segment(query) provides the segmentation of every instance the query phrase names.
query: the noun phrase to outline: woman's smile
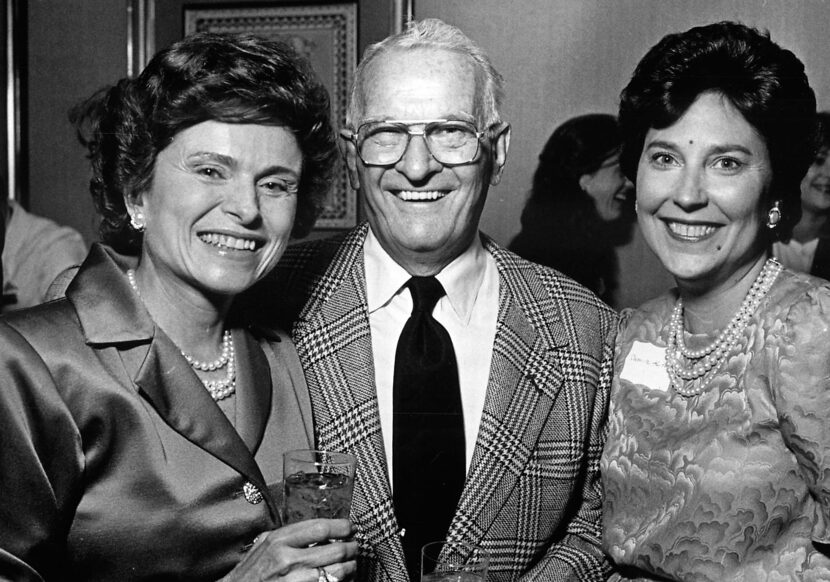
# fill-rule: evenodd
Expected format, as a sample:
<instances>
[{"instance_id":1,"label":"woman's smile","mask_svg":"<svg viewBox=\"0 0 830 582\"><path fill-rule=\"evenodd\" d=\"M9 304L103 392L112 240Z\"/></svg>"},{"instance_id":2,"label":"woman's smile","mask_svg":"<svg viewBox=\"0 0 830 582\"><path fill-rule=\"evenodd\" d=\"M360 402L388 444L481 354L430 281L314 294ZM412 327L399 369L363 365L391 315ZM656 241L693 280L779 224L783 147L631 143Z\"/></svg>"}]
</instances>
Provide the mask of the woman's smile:
<instances>
[{"instance_id":1,"label":"woman's smile","mask_svg":"<svg viewBox=\"0 0 830 582\"><path fill-rule=\"evenodd\" d=\"M687 242L698 242L709 238L715 234L717 227L707 224L693 224L668 220L664 221L671 236L676 239Z\"/></svg>"},{"instance_id":2,"label":"woman's smile","mask_svg":"<svg viewBox=\"0 0 830 582\"><path fill-rule=\"evenodd\" d=\"M255 240L248 238L234 236L225 234L213 233L200 233L198 236L201 241L209 245L217 247L224 250L247 251L254 251L263 246Z\"/></svg>"}]
</instances>

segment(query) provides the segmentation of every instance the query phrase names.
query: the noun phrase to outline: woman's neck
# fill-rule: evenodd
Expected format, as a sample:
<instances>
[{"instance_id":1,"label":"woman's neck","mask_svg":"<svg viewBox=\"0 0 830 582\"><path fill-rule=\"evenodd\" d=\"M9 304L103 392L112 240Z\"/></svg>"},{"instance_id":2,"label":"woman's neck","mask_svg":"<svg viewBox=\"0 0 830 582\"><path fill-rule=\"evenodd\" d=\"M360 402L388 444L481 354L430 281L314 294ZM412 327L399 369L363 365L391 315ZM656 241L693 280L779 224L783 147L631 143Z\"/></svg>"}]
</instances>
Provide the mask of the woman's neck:
<instances>
[{"instance_id":1,"label":"woman's neck","mask_svg":"<svg viewBox=\"0 0 830 582\"><path fill-rule=\"evenodd\" d=\"M178 279L162 276L154 269L145 267L146 263L142 262L135 271L135 280L141 298L154 321L171 339L180 350L199 360L213 360L222 344L222 338L226 325L225 319L233 298L221 298L213 302L202 293Z\"/></svg>"},{"instance_id":2,"label":"woman's neck","mask_svg":"<svg viewBox=\"0 0 830 582\"><path fill-rule=\"evenodd\" d=\"M684 309L684 327L689 333L714 335L728 324L738 312L752 285L760 274L768 256L764 253L750 263L743 266L719 283L708 287L700 284L689 284L681 281L677 282Z\"/></svg>"},{"instance_id":3,"label":"woman's neck","mask_svg":"<svg viewBox=\"0 0 830 582\"><path fill-rule=\"evenodd\" d=\"M802 208L802 217L793 229L792 238L800 243L804 243L817 238L822 235L830 234L830 214L826 212L815 212L808 209Z\"/></svg>"}]
</instances>

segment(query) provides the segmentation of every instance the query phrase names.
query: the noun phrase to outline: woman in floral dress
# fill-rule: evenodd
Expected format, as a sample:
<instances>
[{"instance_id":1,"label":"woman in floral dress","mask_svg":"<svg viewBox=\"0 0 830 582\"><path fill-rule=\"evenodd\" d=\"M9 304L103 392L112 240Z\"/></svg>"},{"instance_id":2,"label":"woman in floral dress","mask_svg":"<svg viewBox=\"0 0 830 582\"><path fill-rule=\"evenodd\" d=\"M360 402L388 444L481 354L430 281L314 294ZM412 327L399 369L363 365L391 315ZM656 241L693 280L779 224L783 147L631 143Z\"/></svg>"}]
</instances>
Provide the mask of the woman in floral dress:
<instances>
[{"instance_id":1,"label":"woman in floral dress","mask_svg":"<svg viewBox=\"0 0 830 582\"><path fill-rule=\"evenodd\" d=\"M618 339L608 438L601 463L606 497L604 509L604 547L617 566L616 580L830 580L830 502L830 287L824 280L790 272L768 257L771 237L787 237L799 214L799 183L814 156L815 99L800 61L761 32L739 24L722 22L667 36L646 54L622 94L620 118L624 136L622 167L636 184L638 220L647 241L676 281L676 289L624 315Z\"/></svg>"}]
</instances>

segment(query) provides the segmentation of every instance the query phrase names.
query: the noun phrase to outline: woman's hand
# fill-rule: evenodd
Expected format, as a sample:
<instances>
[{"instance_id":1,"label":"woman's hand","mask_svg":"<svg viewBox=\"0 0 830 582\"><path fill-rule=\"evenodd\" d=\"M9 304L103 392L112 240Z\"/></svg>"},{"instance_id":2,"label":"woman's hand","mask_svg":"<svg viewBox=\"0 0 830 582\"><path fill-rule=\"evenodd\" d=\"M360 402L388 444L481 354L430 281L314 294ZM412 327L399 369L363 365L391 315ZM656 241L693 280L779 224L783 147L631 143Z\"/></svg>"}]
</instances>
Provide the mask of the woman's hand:
<instances>
[{"instance_id":1,"label":"woman's hand","mask_svg":"<svg viewBox=\"0 0 830 582\"><path fill-rule=\"evenodd\" d=\"M315 519L285 526L278 529L260 534L243 559L223 580L229 582L255 581L314 582L325 580L329 582L351 580L356 570L356 558L358 546L356 541L328 541L346 539L353 533L349 520L339 519Z\"/></svg>"}]
</instances>

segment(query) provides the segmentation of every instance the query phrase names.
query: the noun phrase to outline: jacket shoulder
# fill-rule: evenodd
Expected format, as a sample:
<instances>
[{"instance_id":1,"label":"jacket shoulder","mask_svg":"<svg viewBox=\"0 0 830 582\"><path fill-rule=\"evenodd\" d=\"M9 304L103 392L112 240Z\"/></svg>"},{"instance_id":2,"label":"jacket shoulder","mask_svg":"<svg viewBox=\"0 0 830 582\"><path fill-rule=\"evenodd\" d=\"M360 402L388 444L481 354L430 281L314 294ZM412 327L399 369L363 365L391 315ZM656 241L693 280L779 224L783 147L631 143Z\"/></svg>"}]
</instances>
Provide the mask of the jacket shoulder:
<instances>
[{"instance_id":1,"label":"jacket shoulder","mask_svg":"<svg viewBox=\"0 0 830 582\"><path fill-rule=\"evenodd\" d=\"M85 347L86 343L76 311L69 300L62 298L57 300L9 313L0 318L0 336L0 345L7 341L18 343L24 342L41 355L67 353L72 352L72 346L80 345Z\"/></svg>"},{"instance_id":2,"label":"jacket shoulder","mask_svg":"<svg viewBox=\"0 0 830 582\"><path fill-rule=\"evenodd\" d=\"M511 291L518 296L520 302L528 304L532 302L553 307L563 308L577 316L598 319L615 323L618 314L592 291L572 278L553 268L527 260L491 241L485 241L486 247L496 259L501 278L506 281Z\"/></svg>"},{"instance_id":3,"label":"jacket shoulder","mask_svg":"<svg viewBox=\"0 0 830 582\"><path fill-rule=\"evenodd\" d=\"M272 272L244 295L248 308L253 307L258 317L269 323L267 324L290 330L308 301L318 292L324 280L342 258L344 252L350 252L350 232L333 237L294 244L289 246Z\"/></svg>"}]
</instances>

